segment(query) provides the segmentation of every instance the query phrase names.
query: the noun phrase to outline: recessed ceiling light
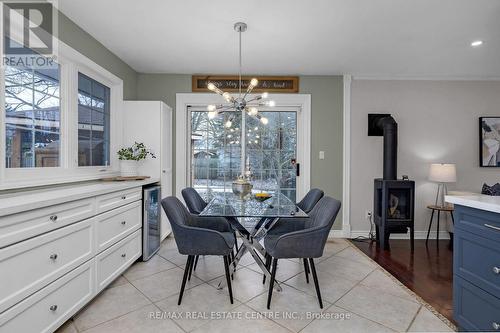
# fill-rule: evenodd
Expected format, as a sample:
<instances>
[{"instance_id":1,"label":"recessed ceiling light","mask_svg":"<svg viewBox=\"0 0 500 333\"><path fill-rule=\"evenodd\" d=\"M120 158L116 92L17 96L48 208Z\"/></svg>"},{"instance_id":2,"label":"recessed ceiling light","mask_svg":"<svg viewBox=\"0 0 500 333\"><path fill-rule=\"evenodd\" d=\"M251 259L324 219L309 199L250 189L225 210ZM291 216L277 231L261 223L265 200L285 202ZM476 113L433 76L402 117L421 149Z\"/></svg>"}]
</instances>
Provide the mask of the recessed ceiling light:
<instances>
[{"instance_id":1,"label":"recessed ceiling light","mask_svg":"<svg viewBox=\"0 0 500 333\"><path fill-rule=\"evenodd\" d=\"M471 42L471 47L478 47L482 45L483 45L483 41L481 40L478 40Z\"/></svg>"}]
</instances>

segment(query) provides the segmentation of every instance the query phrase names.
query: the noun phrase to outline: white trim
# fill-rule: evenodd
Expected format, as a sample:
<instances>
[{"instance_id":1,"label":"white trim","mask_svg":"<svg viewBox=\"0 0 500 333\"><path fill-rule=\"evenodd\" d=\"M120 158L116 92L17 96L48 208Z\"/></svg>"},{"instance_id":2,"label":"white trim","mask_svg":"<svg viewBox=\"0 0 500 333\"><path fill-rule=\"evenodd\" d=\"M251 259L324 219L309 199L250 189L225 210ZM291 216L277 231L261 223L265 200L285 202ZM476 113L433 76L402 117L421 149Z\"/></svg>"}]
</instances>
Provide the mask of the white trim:
<instances>
[{"instance_id":1,"label":"white trim","mask_svg":"<svg viewBox=\"0 0 500 333\"><path fill-rule=\"evenodd\" d=\"M473 76L398 76L376 75L352 75L352 79L357 80L370 80L393 81L500 81L500 77L496 76L489 77Z\"/></svg>"},{"instance_id":2,"label":"white trim","mask_svg":"<svg viewBox=\"0 0 500 333\"><path fill-rule=\"evenodd\" d=\"M297 120L298 124L298 135L297 139L298 149L298 160L301 165L301 176L298 180L297 193L297 198L303 197L310 187L311 145L311 94L270 94L269 98L275 101L278 109L289 107L299 108L300 110ZM176 128L176 189L175 194L181 198L181 190L187 186L188 180L188 144L187 135L189 127L187 110L189 106L205 106L209 104L217 104L221 103L221 97L212 93L176 93Z\"/></svg>"},{"instance_id":3,"label":"white trim","mask_svg":"<svg viewBox=\"0 0 500 333\"><path fill-rule=\"evenodd\" d=\"M349 238L364 237L368 237L369 231L370 230L363 231L357 230L355 231L351 231L351 234ZM405 233L407 234L391 234L390 239L409 239L410 237L409 233ZM415 239L426 239L427 235L427 231L415 231L414 234ZM445 230L441 230L439 233L439 239L442 240L446 240L450 239L449 234L449 232ZM429 239L436 239L437 233L435 230L431 230L429 237Z\"/></svg>"},{"instance_id":4,"label":"white trim","mask_svg":"<svg viewBox=\"0 0 500 333\"><path fill-rule=\"evenodd\" d=\"M343 201L342 205L343 207L342 212L343 216L342 223L342 229L344 237L348 238L351 236L350 215L350 191L351 181L350 177L351 145L351 87L352 77L349 75L344 75L343 78Z\"/></svg>"},{"instance_id":5,"label":"white trim","mask_svg":"<svg viewBox=\"0 0 500 333\"><path fill-rule=\"evenodd\" d=\"M328 239L343 238L350 238L345 236L343 230L332 230L329 232Z\"/></svg>"}]
</instances>

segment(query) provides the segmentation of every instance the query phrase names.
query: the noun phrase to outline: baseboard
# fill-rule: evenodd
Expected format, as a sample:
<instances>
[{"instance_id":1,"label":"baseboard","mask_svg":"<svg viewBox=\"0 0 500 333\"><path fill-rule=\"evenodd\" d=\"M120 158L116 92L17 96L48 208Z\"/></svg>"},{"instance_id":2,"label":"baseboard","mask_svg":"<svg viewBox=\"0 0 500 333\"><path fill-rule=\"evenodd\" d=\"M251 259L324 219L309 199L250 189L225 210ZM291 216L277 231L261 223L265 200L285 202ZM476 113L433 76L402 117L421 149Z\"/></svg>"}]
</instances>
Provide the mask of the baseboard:
<instances>
[{"instance_id":1,"label":"baseboard","mask_svg":"<svg viewBox=\"0 0 500 333\"><path fill-rule=\"evenodd\" d=\"M336 238L346 238L345 234L344 234L343 230L331 230L329 233L328 237L329 239Z\"/></svg>"},{"instance_id":2,"label":"baseboard","mask_svg":"<svg viewBox=\"0 0 500 333\"><path fill-rule=\"evenodd\" d=\"M350 238L363 237L361 236L368 237L369 232L368 230L366 231L351 231L350 234ZM409 233L405 233L407 234L391 234L390 238L393 239L409 239L410 237ZM415 239L426 239L427 235L427 231L415 231ZM440 231L439 234L439 239L449 239L449 232L447 231ZM431 231L429 237L429 239L437 239L437 235L436 231Z\"/></svg>"}]
</instances>

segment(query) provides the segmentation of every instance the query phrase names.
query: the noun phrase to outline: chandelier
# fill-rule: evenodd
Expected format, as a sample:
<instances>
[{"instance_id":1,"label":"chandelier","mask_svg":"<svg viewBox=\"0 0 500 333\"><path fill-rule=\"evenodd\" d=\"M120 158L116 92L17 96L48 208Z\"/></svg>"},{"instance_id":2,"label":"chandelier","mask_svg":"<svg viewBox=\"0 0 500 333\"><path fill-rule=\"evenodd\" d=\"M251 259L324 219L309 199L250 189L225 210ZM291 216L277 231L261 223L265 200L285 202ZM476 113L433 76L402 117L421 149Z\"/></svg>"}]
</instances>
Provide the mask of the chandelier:
<instances>
[{"instance_id":1,"label":"chandelier","mask_svg":"<svg viewBox=\"0 0 500 333\"><path fill-rule=\"evenodd\" d=\"M242 67L241 34L247 30L247 24L243 22L238 22L234 24L234 29L239 35L239 92L237 97L233 96L229 92L225 92L220 89L212 82L208 82L207 87L210 90L222 96L228 104L207 105L208 118L212 119L216 118L220 113L231 112L232 113L224 124L225 128L231 128L236 113L240 112L242 116L242 121L244 123L245 113L254 118L258 119L261 123L265 125L268 123L268 119L260 114L258 107L261 106L267 106L271 107L275 106L275 102L271 100L266 100L268 97L268 92L263 92L262 94L248 98L253 89L257 86L259 82L256 78L252 78L249 83L247 89L243 93L242 86Z\"/></svg>"}]
</instances>

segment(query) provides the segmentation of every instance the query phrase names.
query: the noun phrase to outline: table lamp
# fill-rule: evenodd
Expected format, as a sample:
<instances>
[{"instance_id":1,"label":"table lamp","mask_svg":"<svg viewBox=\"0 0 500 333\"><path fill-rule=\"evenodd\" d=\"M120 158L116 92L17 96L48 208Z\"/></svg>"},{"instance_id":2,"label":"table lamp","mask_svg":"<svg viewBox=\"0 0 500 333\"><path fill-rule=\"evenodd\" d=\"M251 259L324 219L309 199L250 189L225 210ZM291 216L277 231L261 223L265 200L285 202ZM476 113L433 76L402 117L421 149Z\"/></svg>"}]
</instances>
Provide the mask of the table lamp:
<instances>
[{"instance_id":1,"label":"table lamp","mask_svg":"<svg viewBox=\"0 0 500 333\"><path fill-rule=\"evenodd\" d=\"M435 205L441 207L445 207L445 202L444 198L447 193L447 183L453 183L457 181L456 172L456 164L431 164L429 172L429 180L435 182L439 184L436 196L436 200Z\"/></svg>"}]
</instances>

